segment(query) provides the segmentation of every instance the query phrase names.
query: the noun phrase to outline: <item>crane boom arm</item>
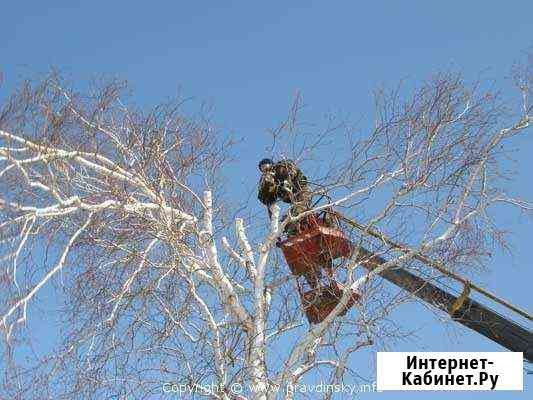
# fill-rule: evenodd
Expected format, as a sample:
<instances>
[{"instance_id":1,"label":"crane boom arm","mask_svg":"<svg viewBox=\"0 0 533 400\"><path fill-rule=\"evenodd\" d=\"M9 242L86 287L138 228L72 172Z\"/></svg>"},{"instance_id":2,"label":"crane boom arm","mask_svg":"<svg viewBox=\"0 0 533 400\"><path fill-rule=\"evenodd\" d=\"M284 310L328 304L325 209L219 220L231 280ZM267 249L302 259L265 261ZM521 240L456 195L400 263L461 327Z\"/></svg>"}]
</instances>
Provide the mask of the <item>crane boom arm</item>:
<instances>
[{"instance_id":1,"label":"crane boom arm","mask_svg":"<svg viewBox=\"0 0 533 400\"><path fill-rule=\"evenodd\" d=\"M458 297L429 282L425 279L401 267L390 267L379 273L383 278L437 308L447 313L455 305L456 311L450 316L453 320L481 334L508 349L517 352L523 352L525 359L533 364L533 332L529 331L512 321L507 319L480 303L468 297L458 302ZM360 264L370 270L378 267L386 262L384 258L373 254L364 248L358 247L359 254L365 261Z\"/></svg>"}]
</instances>

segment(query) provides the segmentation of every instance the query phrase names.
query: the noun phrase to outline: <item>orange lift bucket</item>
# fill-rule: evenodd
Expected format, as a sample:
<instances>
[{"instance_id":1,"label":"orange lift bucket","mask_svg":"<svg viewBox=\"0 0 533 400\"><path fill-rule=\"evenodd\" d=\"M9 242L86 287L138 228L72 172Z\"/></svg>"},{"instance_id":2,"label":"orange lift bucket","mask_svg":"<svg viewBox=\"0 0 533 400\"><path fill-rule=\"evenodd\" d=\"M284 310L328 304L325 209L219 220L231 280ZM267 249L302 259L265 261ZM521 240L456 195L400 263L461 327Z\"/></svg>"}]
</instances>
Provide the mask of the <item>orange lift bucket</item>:
<instances>
[{"instance_id":1,"label":"orange lift bucket","mask_svg":"<svg viewBox=\"0 0 533 400\"><path fill-rule=\"evenodd\" d=\"M333 259L349 257L352 253L352 244L340 228L337 214L328 209L319 214L312 214L299 223L297 234L290 236L279 244L292 274L299 278L305 275L307 279L314 282L310 290L304 292L302 285L298 281L298 290L300 294L303 309L310 323L318 323L324 320L333 310L339 302L344 290L344 286L333 279ZM352 307L359 298L359 294L352 292L340 315L345 315L348 309ZM328 282L319 282L320 270L326 270Z\"/></svg>"},{"instance_id":2,"label":"orange lift bucket","mask_svg":"<svg viewBox=\"0 0 533 400\"><path fill-rule=\"evenodd\" d=\"M303 309L309 322L314 324L322 322L334 309L342 298L344 287L345 286L333 280L330 285L317 288L306 292L301 295ZM346 304L338 315L345 315L350 308L358 301L360 297L358 293L352 292Z\"/></svg>"},{"instance_id":3,"label":"orange lift bucket","mask_svg":"<svg viewBox=\"0 0 533 400\"><path fill-rule=\"evenodd\" d=\"M308 218L306 227L297 234L280 243L280 245L287 263L293 274L297 276L304 274L311 267L329 265L331 261L340 257L349 257L351 253L352 247L351 243L341 230L335 226L327 226L324 219L313 215Z\"/></svg>"}]
</instances>

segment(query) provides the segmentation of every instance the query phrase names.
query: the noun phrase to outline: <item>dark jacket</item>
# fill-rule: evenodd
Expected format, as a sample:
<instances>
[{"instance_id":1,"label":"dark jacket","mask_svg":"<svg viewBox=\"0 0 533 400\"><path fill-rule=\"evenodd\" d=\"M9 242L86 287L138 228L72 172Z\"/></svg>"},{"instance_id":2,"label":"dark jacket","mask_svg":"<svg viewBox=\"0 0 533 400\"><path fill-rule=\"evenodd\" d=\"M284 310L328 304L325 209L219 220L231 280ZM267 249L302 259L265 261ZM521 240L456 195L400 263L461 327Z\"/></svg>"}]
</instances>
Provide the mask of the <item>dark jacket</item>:
<instances>
[{"instance_id":1,"label":"dark jacket","mask_svg":"<svg viewBox=\"0 0 533 400\"><path fill-rule=\"evenodd\" d=\"M264 204L269 207L279 199L287 203L293 203L300 200L303 192L307 190L307 178L295 164L292 160L281 160L273 165L271 170L263 174L259 183L258 192L258 199Z\"/></svg>"}]
</instances>

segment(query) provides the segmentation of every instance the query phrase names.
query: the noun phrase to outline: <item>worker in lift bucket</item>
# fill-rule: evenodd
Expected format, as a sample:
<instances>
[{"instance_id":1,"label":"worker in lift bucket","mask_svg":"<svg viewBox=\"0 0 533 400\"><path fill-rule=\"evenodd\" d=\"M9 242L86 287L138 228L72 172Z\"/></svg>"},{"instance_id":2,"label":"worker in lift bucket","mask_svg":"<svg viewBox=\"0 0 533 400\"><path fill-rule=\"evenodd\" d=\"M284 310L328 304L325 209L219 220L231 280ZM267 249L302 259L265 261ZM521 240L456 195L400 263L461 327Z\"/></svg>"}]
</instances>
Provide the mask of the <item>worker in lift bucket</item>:
<instances>
[{"instance_id":1,"label":"worker in lift bucket","mask_svg":"<svg viewBox=\"0 0 533 400\"><path fill-rule=\"evenodd\" d=\"M311 195L308 189L307 178L292 160L282 160L275 163L270 159L266 158L259 162L258 167L262 174L259 184L258 191L258 200L267 207L269 216L271 219L271 208L274 203L279 200L292 205L290 213L293 217L309 209L311 201ZM287 231L288 235L296 233L293 226L288 226Z\"/></svg>"},{"instance_id":2,"label":"worker in lift bucket","mask_svg":"<svg viewBox=\"0 0 533 400\"><path fill-rule=\"evenodd\" d=\"M268 208L269 219L272 215L271 208L276 201L281 200L286 203L291 204L290 215L295 216L310 209L312 196L308 188L307 178L291 159L282 160L275 163L271 159L265 158L259 162L258 167L262 175L258 187L258 200ZM313 289L317 287L322 277L321 268L310 268L308 272L304 275L307 282ZM298 234L299 221L286 225L285 231L289 237ZM329 262L324 267L327 273L331 273L331 266Z\"/></svg>"}]
</instances>

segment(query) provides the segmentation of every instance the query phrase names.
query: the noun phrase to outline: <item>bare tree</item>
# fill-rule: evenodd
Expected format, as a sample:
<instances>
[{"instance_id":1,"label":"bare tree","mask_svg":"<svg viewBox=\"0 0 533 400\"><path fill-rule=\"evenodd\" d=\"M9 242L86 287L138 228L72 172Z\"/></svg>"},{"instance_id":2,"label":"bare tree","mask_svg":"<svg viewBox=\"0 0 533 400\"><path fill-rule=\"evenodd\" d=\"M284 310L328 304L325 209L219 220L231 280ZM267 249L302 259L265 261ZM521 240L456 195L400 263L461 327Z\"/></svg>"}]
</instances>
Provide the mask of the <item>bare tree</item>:
<instances>
[{"instance_id":1,"label":"bare tree","mask_svg":"<svg viewBox=\"0 0 533 400\"><path fill-rule=\"evenodd\" d=\"M7 398L141 399L175 393L191 397L274 399L294 397L297 393L287 389L316 371L327 374L328 383L341 383L351 373L350 357L362 347L382 344L405 333L387 318L393 308L410 299L408 294L383 292L377 273L396 265L420 269L419 255L432 258L451 270L469 270L486 265L494 241L505 246L505 236L491 214L492 205L503 203L531 211L533 205L506 192L508 143L530 126L533 108L529 102L533 86L532 59L524 68L516 68L515 80L521 97L517 111L483 82L469 84L452 72L435 75L405 96L403 87L375 92L376 116L374 127L364 133L332 118L320 133L299 123L301 102L298 96L286 122L273 132L273 149L306 165L312 160L323 163L315 182L317 195L330 194L309 211L281 220L278 206L264 229L250 229L258 222L253 210L240 209L240 217L230 220L236 210L226 207L221 176L217 173L230 159L232 141L219 132L205 111L187 116L181 102L169 102L144 113L128 103L125 84L115 82L91 87L82 96L54 74L39 84L26 83L2 108L0 116L1 197L2 289L1 325L5 334L3 390ZM386 257L389 261L368 273L358 267L368 262L359 251L336 266L347 289L335 309L319 324L307 325L293 281L274 245L289 223L330 206L359 220L364 231L348 231L351 241ZM33 307L46 287L57 293L62 308L53 312L61 322L61 342L53 353L24 362L17 357L17 348L32 348L27 338ZM340 317L352 289L362 295L354 310ZM369 240L364 230L379 229L384 240ZM323 151L340 145L339 158L326 158ZM385 238L402 243L401 251Z\"/></svg>"}]
</instances>

